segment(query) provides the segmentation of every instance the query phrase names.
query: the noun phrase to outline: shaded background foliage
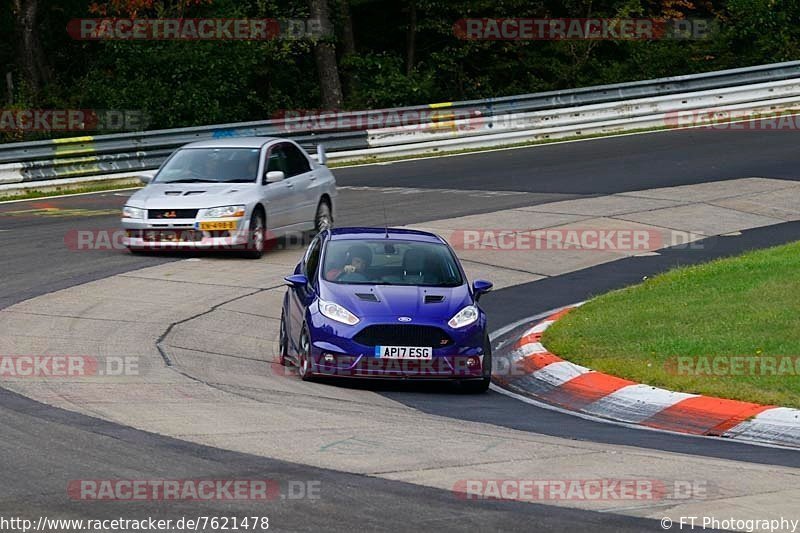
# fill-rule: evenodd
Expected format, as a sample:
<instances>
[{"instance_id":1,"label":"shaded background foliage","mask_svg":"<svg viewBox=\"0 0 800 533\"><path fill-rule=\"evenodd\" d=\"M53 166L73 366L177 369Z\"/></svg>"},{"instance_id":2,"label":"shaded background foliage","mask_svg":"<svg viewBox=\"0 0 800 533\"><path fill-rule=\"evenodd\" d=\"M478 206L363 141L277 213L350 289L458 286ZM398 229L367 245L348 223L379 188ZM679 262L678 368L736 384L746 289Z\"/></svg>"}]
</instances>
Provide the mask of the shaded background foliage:
<instances>
[{"instance_id":1,"label":"shaded background foliage","mask_svg":"<svg viewBox=\"0 0 800 533\"><path fill-rule=\"evenodd\" d=\"M800 0L437 0L112 0L98 3L85 0L4 0L0 28L7 37L0 45L3 108L119 109L140 110L149 114L149 129L268 119L284 109L320 109L333 99L318 73L323 68L333 68L341 80L341 107L347 109L379 108L535 92L692 73L795 59L800 55ZM98 16L275 18L303 19L324 3L335 31L336 63L323 66L313 52L320 43L310 40L277 40L261 42L143 41L75 41L65 32L69 19ZM709 39L693 41L540 41L518 42L459 40L453 33L453 23L467 17L649 17L714 19L719 26ZM34 32L42 58L33 76L21 37L27 32ZM44 134L4 133L3 141L48 137ZM26 28L23 16L32 5L35 9L35 26Z\"/></svg>"}]
</instances>

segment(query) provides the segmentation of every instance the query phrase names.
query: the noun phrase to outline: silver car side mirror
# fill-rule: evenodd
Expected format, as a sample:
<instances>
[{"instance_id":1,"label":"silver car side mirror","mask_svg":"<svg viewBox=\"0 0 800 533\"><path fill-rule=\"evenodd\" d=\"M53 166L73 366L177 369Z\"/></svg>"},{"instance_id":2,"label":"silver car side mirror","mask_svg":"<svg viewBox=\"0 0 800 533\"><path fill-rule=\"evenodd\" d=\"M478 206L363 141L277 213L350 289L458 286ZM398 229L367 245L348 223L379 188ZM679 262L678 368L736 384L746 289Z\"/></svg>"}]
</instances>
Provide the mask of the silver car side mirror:
<instances>
[{"instance_id":1,"label":"silver car side mirror","mask_svg":"<svg viewBox=\"0 0 800 533\"><path fill-rule=\"evenodd\" d=\"M270 171L266 173L265 179L266 183L276 183L285 180L285 175L283 171Z\"/></svg>"},{"instance_id":2,"label":"silver car side mirror","mask_svg":"<svg viewBox=\"0 0 800 533\"><path fill-rule=\"evenodd\" d=\"M150 184L153 180L155 176L156 172L154 171L146 171L144 172L143 172L137 176L139 180L142 184L146 185Z\"/></svg>"}]
</instances>

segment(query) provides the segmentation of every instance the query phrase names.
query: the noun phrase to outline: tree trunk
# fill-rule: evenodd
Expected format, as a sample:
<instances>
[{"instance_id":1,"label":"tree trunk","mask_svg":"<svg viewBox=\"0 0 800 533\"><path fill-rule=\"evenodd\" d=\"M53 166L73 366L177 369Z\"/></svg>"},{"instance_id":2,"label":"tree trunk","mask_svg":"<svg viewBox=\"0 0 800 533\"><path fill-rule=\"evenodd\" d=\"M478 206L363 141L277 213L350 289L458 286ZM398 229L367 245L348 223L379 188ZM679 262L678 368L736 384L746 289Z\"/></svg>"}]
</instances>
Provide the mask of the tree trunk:
<instances>
[{"instance_id":1,"label":"tree trunk","mask_svg":"<svg viewBox=\"0 0 800 533\"><path fill-rule=\"evenodd\" d=\"M6 75L7 98L7 102L9 106L14 105L14 89L13 76L12 72L7 72Z\"/></svg>"},{"instance_id":2,"label":"tree trunk","mask_svg":"<svg viewBox=\"0 0 800 533\"><path fill-rule=\"evenodd\" d=\"M409 5L409 24L407 34L407 50L406 73L407 77L412 75L415 64L416 40L417 24L417 17L416 0L410 0Z\"/></svg>"},{"instance_id":3,"label":"tree trunk","mask_svg":"<svg viewBox=\"0 0 800 533\"><path fill-rule=\"evenodd\" d=\"M37 0L13 0L15 26L18 37L18 57L22 78L34 94L39 94L43 85L49 82L51 78L49 69L46 63L38 36L36 25L39 4Z\"/></svg>"},{"instance_id":4,"label":"tree trunk","mask_svg":"<svg viewBox=\"0 0 800 533\"><path fill-rule=\"evenodd\" d=\"M340 15L342 22L341 35L342 39L341 43L342 47L342 56L344 57L355 54L356 50L352 17L350 9L349 0L340 0L339 5Z\"/></svg>"},{"instance_id":5,"label":"tree trunk","mask_svg":"<svg viewBox=\"0 0 800 533\"><path fill-rule=\"evenodd\" d=\"M341 52L341 59L345 60L349 57L355 55L356 51L353 24L350 8L349 0L340 0L337 2L339 11L339 17L341 21L340 34ZM347 67L346 62L341 70L341 78L344 94L351 95L354 87L354 81L352 73L352 69Z\"/></svg>"},{"instance_id":6,"label":"tree trunk","mask_svg":"<svg viewBox=\"0 0 800 533\"><path fill-rule=\"evenodd\" d=\"M314 54L320 83L322 106L326 109L339 109L342 105L342 92L339 74L332 26L329 13L329 8L327 0L310 0L310 10L311 18L318 20L322 35L318 37L314 45Z\"/></svg>"}]
</instances>

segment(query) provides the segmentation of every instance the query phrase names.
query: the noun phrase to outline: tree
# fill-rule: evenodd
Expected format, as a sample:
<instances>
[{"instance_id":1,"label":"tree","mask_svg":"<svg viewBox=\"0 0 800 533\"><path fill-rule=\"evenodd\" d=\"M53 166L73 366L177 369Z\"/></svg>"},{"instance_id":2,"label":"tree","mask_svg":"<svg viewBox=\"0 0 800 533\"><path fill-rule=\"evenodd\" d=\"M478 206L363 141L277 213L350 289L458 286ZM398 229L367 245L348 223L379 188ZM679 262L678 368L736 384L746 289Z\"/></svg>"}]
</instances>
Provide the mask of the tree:
<instances>
[{"instance_id":1,"label":"tree","mask_svg":"<svg viewBox=\"0 0 800 533\"><path fill-rule=\"evenodd\" d=\"M409 5L409 24L407 32L406 74L406 76L411 76L413 72L415 63L416 45L417 21L417 17L416 0L410 0Z\"/></svg>"},{"instance_id":2,"label":"tree","mask_svg":"<svg viewBox=\"0 0 800 533\"><path fill-rule=\"evenodd\" d=\"M325 109L337 109L341 107L343 101L341 85L337 62L333 28L331 22L329 8L327 0L310 0L310 10L311 18L319 21L321 35L316 37L314 45L314 54L320 83L321 103Z\"/></svg>"},{"instance_id":3,"label":"tree","mask_svg":"<svg viewBox=\"0 0 800 533\"><path fill-rule=\"evenodd\" d=\"M13 0L13 12L16 32L18 36L18 60L23 79L34 96L39 94L43 86L50 81L52 77L43 52L36 26L38 16L39 4L38 0Z\"/></svg>"}]
</instances>

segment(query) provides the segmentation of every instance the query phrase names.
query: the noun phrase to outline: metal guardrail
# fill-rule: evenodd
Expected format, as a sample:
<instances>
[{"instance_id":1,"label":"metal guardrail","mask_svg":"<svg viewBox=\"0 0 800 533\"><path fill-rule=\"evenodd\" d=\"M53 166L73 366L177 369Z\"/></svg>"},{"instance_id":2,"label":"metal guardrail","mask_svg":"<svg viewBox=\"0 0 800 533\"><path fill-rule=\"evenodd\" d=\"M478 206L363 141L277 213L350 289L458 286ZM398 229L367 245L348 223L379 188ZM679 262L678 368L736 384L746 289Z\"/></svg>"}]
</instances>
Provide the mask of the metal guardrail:
<instances>
[{"instance_id":1,"label":"metal guardrail","mask_svg":"<svg viewBox=\"0 0 800 533\"><path fill-rule=\"evenodd\" d=\"M572 123L580 125L646 116L647 99L661 99L660 114L669 105L685 108L680 97L663 100L666 96L688 94L688 98L700 98L705 105L712 100L715 92L734 95L735 103L760 102L779 97L774 87L789 87L791 83L780 85L780 81L800 79L800 61L789 62L683 76L507 97L368 111L337 113L338 122L355 122L370 114L380 114L383 118L381 128L368 130L368 120L355 128L321 127L309 132L296 125L310 118L262 121L19 143L0 144L0 183L21 183L112 174L157 168L172 151L188 142L234 136L270 136L291 138L312 151L315 144L324 144L331 160L352 159L358 156L385 153L399 155L430 147L434 149L443 146L454 148L484 145L492 140L476 138L497 137L498 142L512 134L513 142L521 142L527 136L534 140L543 128L551 128L573 114ZM481 117L481 131L459 131L458 124L469 117ZM517 127L495 128L495 124L502 124L510 117L517 117ZM645 109L639 115L628 113L632 99ZM587 114L588 106L599 106L600 113ZM796 98L796 93L783 91L780 96ZM408 128L415 124L430 124L430 128ZM409 149L389 148L397 145L410 145ZM747 94L746 98L736 100L735 94ZM537 113L545 118L537 121Z\"/></svg>"}]
</instances>

